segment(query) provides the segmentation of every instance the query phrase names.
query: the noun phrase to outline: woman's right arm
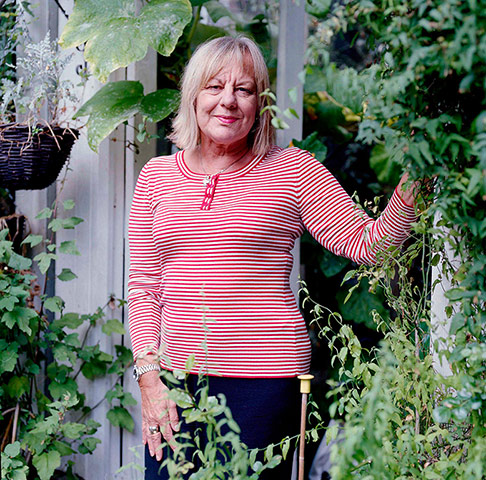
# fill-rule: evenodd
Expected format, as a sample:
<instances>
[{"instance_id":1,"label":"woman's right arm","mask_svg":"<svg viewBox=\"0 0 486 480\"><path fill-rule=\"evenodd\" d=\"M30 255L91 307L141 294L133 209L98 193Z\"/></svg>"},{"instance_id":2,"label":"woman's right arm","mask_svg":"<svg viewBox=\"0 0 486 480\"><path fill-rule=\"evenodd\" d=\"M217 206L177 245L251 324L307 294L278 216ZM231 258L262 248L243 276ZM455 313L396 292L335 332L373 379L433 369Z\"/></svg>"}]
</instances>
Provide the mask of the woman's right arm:
<instances>
[{"instance_id":1,"label":"woman's right arm","mask_svg":"<svg viewBox=\"0 0 486 480\"><path fill-rule=\"evenodd\" d=\"M160 346L161 324L161 267L160 256L153 238L152 232L154 217L149 196L149 181L145 166L138 179L132 203L129 222L130 263L128 287L129 323L129 330L135 361L138 367L148 363L157 363L156 353ZM172 438L174 430L178 430L177 406L167 397L168 389L161 381L157 371L150 371L140 376L139 385L141 390L142 426L143 443L148 445L151 456L155 455L158 460L162 459L161 436L169 443ZM148 427L159 425L161 433L151 434Z\"/></svg>"}]
</instances>

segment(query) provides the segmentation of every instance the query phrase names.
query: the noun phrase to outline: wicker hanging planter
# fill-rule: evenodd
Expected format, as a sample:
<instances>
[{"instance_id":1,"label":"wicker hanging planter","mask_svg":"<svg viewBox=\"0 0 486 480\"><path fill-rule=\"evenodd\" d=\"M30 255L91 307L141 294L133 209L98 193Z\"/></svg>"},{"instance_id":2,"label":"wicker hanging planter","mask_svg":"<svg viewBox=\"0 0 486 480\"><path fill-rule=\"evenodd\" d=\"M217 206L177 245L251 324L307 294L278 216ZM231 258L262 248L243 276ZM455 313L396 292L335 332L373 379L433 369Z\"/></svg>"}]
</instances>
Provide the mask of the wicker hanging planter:
<instances>
[{"instance_id":1,"label":"wicker hanging planter","mask_svg":"<svg viewBox=\"0 0 486 480\"><path fill-rule=\"evenodd\" d=\"M58 127L42 127L40 132L33 134L30 126L11 123L0 125L0 186L11 190L36 189L46 188L56 180L71 151L73 145L79 134L78 130Z\"/></svg>"}]
</instances>

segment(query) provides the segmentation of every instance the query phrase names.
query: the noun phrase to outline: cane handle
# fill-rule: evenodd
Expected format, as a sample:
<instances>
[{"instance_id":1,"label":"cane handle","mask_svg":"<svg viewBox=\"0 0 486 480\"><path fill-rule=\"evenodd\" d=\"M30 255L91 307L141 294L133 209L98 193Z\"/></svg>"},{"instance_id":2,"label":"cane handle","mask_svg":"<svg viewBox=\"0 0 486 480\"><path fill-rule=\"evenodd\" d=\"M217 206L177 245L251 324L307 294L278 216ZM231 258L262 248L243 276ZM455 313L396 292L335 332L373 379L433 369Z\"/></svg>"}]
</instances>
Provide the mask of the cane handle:
<instances>
[{"instance_id":1,"label":"cane handle","mask_svg":"<svg viewBox=\"0 0 486 480\"><path fill-rule=\"evenodd\" d=\"M311 381L314 377L315 376L308 374L297 376L300 381L300 393L305 394L303 393L309 394L311 390Z\"/></svg>"}]
</instances>

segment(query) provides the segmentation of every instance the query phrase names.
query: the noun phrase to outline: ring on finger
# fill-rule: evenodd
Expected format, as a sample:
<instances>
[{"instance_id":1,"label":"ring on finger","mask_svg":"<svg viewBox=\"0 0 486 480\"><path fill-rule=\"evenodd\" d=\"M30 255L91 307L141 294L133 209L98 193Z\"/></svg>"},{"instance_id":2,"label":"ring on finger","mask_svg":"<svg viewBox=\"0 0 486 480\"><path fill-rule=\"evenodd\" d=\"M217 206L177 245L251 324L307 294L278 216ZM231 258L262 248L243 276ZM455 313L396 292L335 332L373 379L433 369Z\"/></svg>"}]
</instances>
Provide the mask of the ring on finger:
<instances>
[{"instance_id":1,"label":"ring on finger","mask_svg":"<svg viewBox=\"0 0 486 480\"><path fill-rule=\"evenodd\" d=\"M159 433L159 426L157 425L153 426L149 426L148 429L150 433L151 434L153 435Z\"/></svg>"}]
</instances>

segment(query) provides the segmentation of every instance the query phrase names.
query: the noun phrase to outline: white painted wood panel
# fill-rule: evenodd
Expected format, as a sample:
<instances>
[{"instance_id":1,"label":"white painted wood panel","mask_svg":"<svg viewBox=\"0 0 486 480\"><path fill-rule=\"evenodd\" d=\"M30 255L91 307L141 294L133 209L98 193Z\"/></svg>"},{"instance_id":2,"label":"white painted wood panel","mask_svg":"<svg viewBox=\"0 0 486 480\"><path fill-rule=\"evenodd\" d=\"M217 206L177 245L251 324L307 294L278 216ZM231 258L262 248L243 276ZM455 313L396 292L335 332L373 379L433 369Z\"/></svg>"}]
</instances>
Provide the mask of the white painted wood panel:
<instances>
[{"instance_id":1,"label":"white painted wood panel","mask_svg":"<svg viewBox=\"0 0 486 480\"><path fill-rule=\"evenodd\" d=\"M284 148L288 146L293 138L302 140L303 102L303 85L298 76L304 67L307 31L307 19L305 9L305 2L296 2L292 0L282 0L279 4L280 9L278 47L277 80L277 106L283 111L287 108L294 108L300 118L284 118L291 128L277 131L277 144ZM295 242L292 252L294 262L290 278L290 283L295 296L298 297L300 269L300 239ZM291 101L288 92L291 88L296 90L296 103Z\"/></svg>"}]
</instances>

